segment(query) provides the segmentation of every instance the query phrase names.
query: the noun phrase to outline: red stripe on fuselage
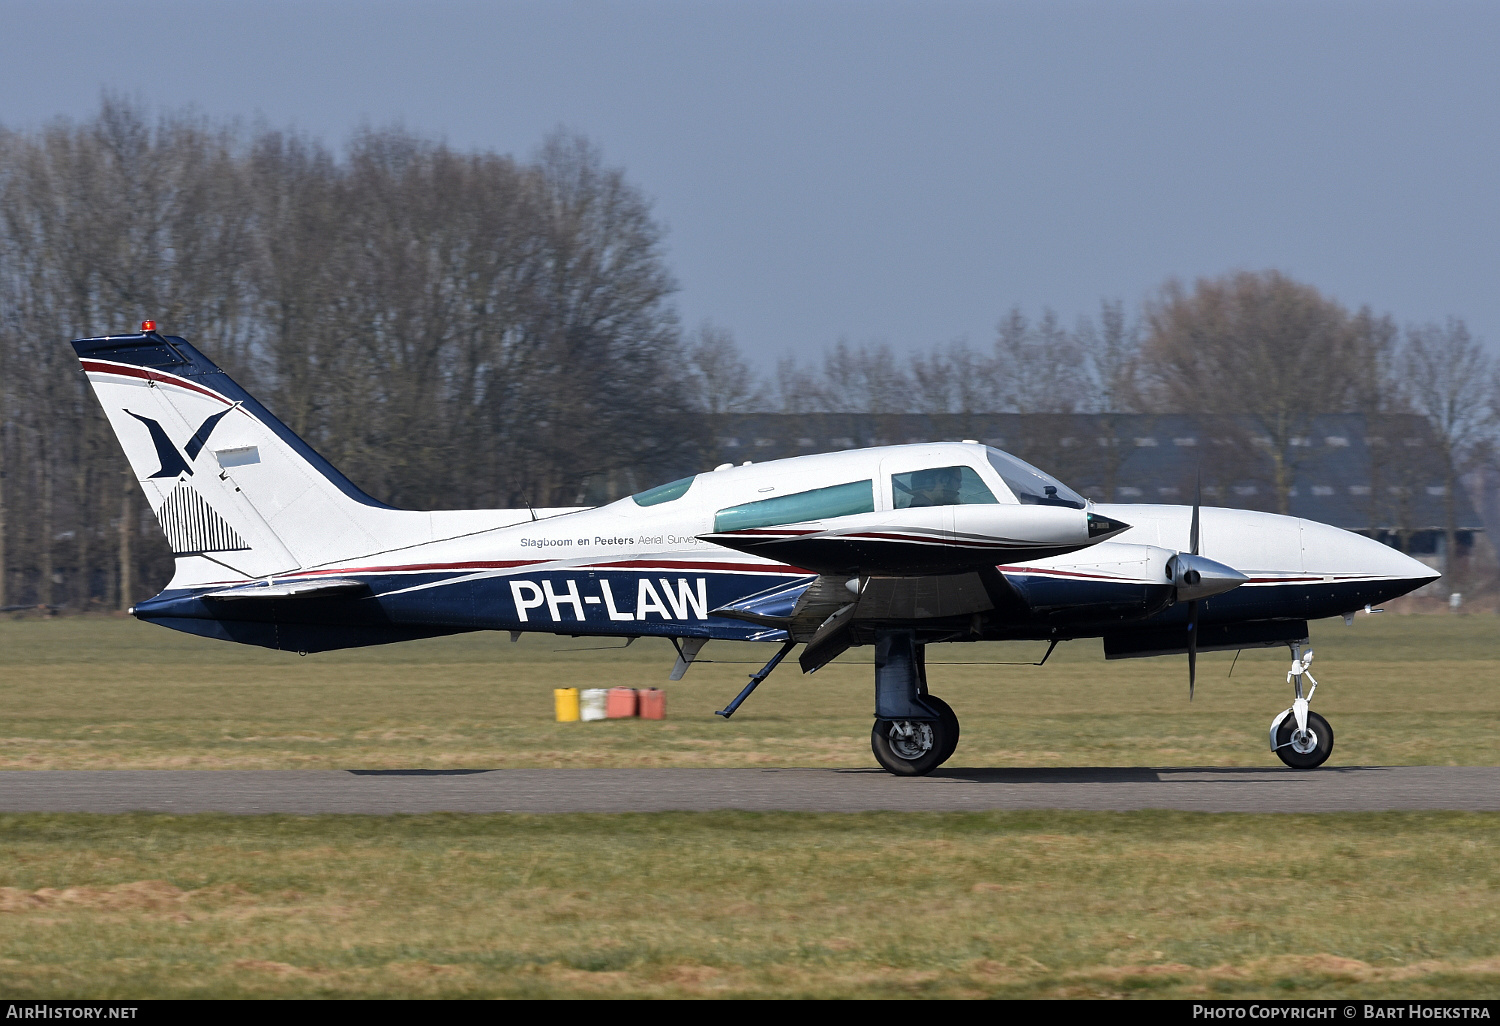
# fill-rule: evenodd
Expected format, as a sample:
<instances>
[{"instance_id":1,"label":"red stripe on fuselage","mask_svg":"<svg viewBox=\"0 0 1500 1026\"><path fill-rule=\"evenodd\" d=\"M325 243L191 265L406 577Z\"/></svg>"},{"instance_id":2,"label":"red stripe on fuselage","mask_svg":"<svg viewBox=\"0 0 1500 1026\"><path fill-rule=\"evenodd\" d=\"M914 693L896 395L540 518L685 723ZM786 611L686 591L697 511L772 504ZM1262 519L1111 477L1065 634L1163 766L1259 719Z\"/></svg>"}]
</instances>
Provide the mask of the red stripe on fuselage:
<instances>
[{"instance_id":1,"label":"red stripe on fuselage","mask_svg":"<svg viewBox=\"0 0 1500 1026\"><path fill-rule=\"evenodd\" d=\"M538 565L549 561L541 560L513 560L509 561L475 561L385 566L351 567L313 570L278 576L289 578L297 577L367 573L385 573L491 569L506 569L521 566Z\"/></svg>"},{"instance_id":2,"label":"red stripe on fuselage","mask_svg":"<svg viewBox=\"0 0 1500 1026\"><path fill-rule=\"evenodd\" d=\"M1019 567L1004 565L1000 565L995 568L1003 573L1013 574L1021 576L1035 575L1067 577L1094 580L1116 581L1126 583L1149 583L1133 578L1102 574L1092 574L1076 571L1042 568Z\"/></svg>"},{"instance_id":3,"label":"red stripe on fuselage","mask_svg":"<svg viewBox=\"0 0 1500 1026\"><path fill-rule=\"evenodd\" d=\"M669 564L662 560L623 560L562 569L613 568L638 569L642 568L659 569L664 571L677 570L717 570L748 573L768 573L784 575L814 575L814 571L787 565L763 566L747 566L742 564L724 563L690 562Z\"/></svg>"},{"instance_id":4,"label":"red stripe on fuselage","mask_svg":"<svg viewBox=\"0 0 1500 1026\"><path fill-rule=\"evenodd\" d=\"M276 581L292 581L300 578L360 574L382 574L504 569L520 567L541 567L553 562L546 560L499 560L380 566L327 568L274 575ZM585 572L591 569L602 568L640 569L645 568L666 572L700 570L711 570L784 575L812 575L812 571L787 566L767 567L746 567L742 565L722 563L690 563L679 565L664 565L662 561L648 561L640 560L586 565L556 566L555 572ZM213 586L237 582L216 582Z\"/></svg>"},{"instance_id":5,"label":"red stripe on fuselage","mask_svg":"<svg viewBox=\"0 0 1500 1026\"><path fill-rule=\"evenodd\" d=\"M865 532L840 536L840 539L857 540L891 541L900 543L930 546L959 547L974 549L1014 549L1020 547L1039 547L1043 544L1039 542L1019 542L1011 540L973 541L938 535L928 536L888 533Z\"/></svg>"},{"instance_id":6,"label":"red stripe on fuselage","mask_svg":"<svg viewBox=\"0 0 1500 1026\"><path fill-rule=\"evenodd\" d=\"M1137 579L1062 569L1000 565L996 568L1003 573L1025 576L1031 575L1113 581L1125 583L1148 584L1157 582ZM1251 577L1243 584L1326 584L1366 580L1389 580L1394 578L1365 574L1349 574L1345 575L1310 575L1299 577ZM1168 584L1172 582L1161 581Z\"/></svg>"},{"instance_id":7,"label":"red stripe on fuselage","mask_svg":"<svg viewBox=\"0 0 1500 1026\"><path fill-rule=\"evenodd\" d=\"M780 537L798 537L813 534L824 533L820 530L816 529L794 530L790 529L769 528L765 529L745 529L720 532L713 532L716 536L725 537L759 537L763 536Z\"/></svg>"}]
</instances>

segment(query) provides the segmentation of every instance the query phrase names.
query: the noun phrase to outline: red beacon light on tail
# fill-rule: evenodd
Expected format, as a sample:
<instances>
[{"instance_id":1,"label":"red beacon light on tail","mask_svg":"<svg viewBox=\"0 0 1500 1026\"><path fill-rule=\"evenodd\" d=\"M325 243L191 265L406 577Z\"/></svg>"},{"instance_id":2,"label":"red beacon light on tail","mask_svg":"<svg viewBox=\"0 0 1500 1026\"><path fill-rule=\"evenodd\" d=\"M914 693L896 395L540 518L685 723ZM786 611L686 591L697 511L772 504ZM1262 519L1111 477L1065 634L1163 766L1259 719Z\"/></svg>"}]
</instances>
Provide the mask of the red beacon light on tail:
<instances>
[{"instance_id":1,"label":"red beacon light on tail","mask_svg":"<svg viewBox=\"0 0 1500 1026\"><path fill-rule=\"evenodd\" d=\"M142 333L151 333L156 331L157 325L155 321L150 319L142 321L140 329Z\"/></svg>"}]
</instances>

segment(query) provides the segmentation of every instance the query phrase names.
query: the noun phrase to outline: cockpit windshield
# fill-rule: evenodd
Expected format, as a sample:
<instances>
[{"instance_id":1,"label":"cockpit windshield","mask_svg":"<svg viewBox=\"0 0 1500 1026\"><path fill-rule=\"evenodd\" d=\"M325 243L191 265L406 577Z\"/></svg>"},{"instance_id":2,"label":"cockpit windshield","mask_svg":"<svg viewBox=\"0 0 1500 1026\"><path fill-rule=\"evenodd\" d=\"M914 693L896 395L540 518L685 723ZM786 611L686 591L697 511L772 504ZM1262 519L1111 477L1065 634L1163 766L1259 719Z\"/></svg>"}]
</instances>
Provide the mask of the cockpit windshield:
<instances>
[{"instance_id":1,"label":"cockpit windshield","mask_svg":"<svg viewBox=\"0 0 1500 1026\"><path fill-rule=\"evenodd\" d=\"M1001 477L1020 503L1064 506L1079 509L1085 508L1087 504L1083 497L1056 479L1008 453L986 446L986 452L989 462Z\"/></svg>"}]
</instances>

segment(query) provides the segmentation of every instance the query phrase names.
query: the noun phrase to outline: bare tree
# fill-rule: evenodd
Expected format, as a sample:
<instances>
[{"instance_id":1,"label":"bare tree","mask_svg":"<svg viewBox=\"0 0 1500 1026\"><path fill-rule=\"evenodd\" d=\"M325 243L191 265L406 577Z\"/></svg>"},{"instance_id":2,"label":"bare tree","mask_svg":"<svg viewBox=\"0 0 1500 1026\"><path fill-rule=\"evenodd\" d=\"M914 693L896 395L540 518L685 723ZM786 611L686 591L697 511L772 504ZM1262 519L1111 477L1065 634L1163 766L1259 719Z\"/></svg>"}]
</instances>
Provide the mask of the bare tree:
<instances>
[{"instance_id":1,"label":"bare tree","mask_svg":"<svg viewBox=\"0 0 1500 1026\"><path fill-rule=\"evenodd\" d=\"M826 404L827 398L825 389L814 372L802 366L794 355L778 359L775 374L775 404L780 413L801 414L827 412Z\"/></svg>"},{"instance_id":2,"label":"bare tree","mask_svg":"<svg viewBox=\"0 0 1500 1026\"><path fill-rule=\"evenodd\" d=\"M1460 480L1491 433L1495 420L1494 400L1494 364L1479 341L1472 336L1462 320L1450 318L1444 323L1407 327L1400 355L1401 379L1412 408L1430 421L1441 458L1445 520L1445 569L1454 569L1457 550L1456 495Z\"/></svg>"},{"instance_id":3,"label":"bare tree","mask_svg":"<svg viewBox=\"0 0 1500 1026\"><path fill-rule=\"evenodd\" d=\"M912 404L914 412L933 414L971 414L989 412L997 408L998 402L994 363L992 359L974 351L965 341L959 340L925 354L915 354L911 360Z\"/></svg>"},{"instance_id":4,"label":"bare tree","mask_svg":"<svg viewBox=\"0 0 1500 1026\"><path fill-rule=\"evenodd\" d=\"M825 353L823 376L829 396L830 412L856 412L874 414L906 413L911 407L911 384L887 343L875 343L854 347L842 339Z\"/></svg>"},{"instance_id":5,"label":"bare tree","mask_svg":"<svg viewBox=\"0 0 1500 1026\"><path fill-rule=\"evenodd\" d=\"M1129 452L1117 444L1121 415L1143 410L1141 334L1139 323L1127 319L1122 301L1101 300L1098 326L1088 317L1080 318L1073 336L1074 346L1081 356L1086 392L1084 408L1098 415L1097 431L1092 439L1084 439L1073 460L1080 473L1098 482L1106 501L1115 501L1121 470Z\"/></svg>"},{"instance_id":6,"label":"bare tree","mask_svg":"<svg viewBox=\"0 0 1500 1026\"><path fill-rule=\"evenodd\" d=\"M1033 326L1017 306L1003 318L997 328L992 376L997 391L995 409L1007 412L1032 413L1072 413L1084 406L1087 389L1080 347L1073 335L1064 329L1054 311L1045 308L1041 319Z\"/></svg>"},{"instance_id":7,"label":"bare tree","mask_svg":"<svg viewBox=\"0 0 1500 1026\"><path fill-rule=\"evenodd\" d=\"M887 343L853 346L845 338L823 351L820 369L805 369L795 357L787 357L778 362L776 382L777 402L783 412L796 413L822 412L885 415L909 412L914 405L913 384L896 359Z\"/></svg>"},{"instance_id":8,"label":"bare tree","mask_svg":"<svg viewBox=\"0 0 1500 1026\"><path fill-rule=\"evenodd\" d=\"M693 405L705 414L717 416L752 412L763 408L767 405L766 386L745 361L730 331L705 319L684 343L689 373L688 387Z\"/></svg>"},{"instance_id":9,"label":"bare tree","mask_svg":"<svg viewBox=\"0 0 1500 1026\"><path fill-rule=\"evenodd\" d=\"M1121 301L1101 300L1098 327L1089 317L1080 318L1071 340L1082 357L1087 390L1084 408L1096 413L1125 413L1137 411L1141 405L1141 336L1139 324L1128 320Z\"/></svg>"},{"instance_id":10,"label":"bare tree","mask_svg":"<svg viewBox=\"0 0 1500 1026\"><path fill-rule=\"evenodd\" d=\"M1190 291L1177 281L1167 283L1146 306L1147 335L1143 349L1162 403L1184 412L1237 413L1248 419L1250 437L1244 442L1263 447L1272 462L1272 487L1278 512L1288 513L1290 490L1298 467L1307 454L1307 432L1316 413L1351 411L1361 395L1360 384L1371 362L1367 340L1360 337L1344 307L1274 270L1260 273L1240 272L1215 279L1200 279Z\"/></svg>"}]
</instances>

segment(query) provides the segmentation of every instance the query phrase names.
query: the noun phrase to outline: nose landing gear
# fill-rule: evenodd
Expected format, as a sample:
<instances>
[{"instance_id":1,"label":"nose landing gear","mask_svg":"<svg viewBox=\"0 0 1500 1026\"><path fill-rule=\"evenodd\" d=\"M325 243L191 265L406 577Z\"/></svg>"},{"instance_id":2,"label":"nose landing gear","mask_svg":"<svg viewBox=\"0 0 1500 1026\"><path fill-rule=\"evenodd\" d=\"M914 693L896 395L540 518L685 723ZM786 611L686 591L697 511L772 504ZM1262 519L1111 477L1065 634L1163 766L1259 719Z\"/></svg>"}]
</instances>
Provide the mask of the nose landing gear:
<instances>
[{"instance_id":1,"label":"nose landing gear","mask_svg":"<svg viewBox=\"0 0 1500 1026\"><path fill-rule=\"evenodd\" d=\"M1278 715L1270 726L1270 743L1272 751L1289 767L1297 769L1311 769L1322 765L1330 756L1334 741L1333 731L1325 718L1309 710L1309 703L1316 690L1317 682L1309 670L1313 657L1312 649L1302 653L1300 643L1291 646L1293 659L1287 678L1294 687L1294 700L1292 706ZM1313 685L1304 698L1302 686L1303 676Z\"/></svg>"}]
</instances>

